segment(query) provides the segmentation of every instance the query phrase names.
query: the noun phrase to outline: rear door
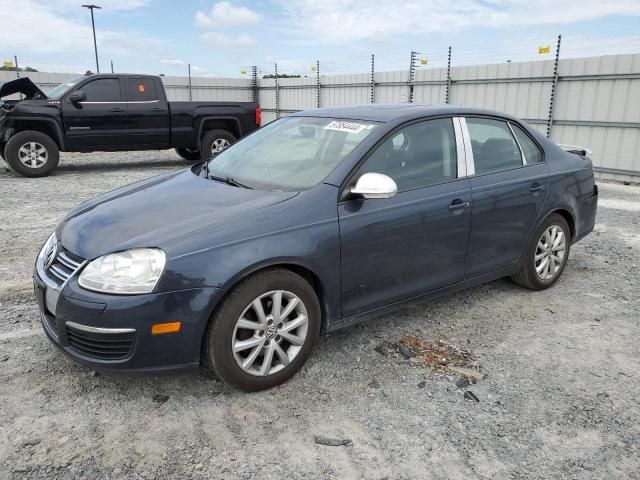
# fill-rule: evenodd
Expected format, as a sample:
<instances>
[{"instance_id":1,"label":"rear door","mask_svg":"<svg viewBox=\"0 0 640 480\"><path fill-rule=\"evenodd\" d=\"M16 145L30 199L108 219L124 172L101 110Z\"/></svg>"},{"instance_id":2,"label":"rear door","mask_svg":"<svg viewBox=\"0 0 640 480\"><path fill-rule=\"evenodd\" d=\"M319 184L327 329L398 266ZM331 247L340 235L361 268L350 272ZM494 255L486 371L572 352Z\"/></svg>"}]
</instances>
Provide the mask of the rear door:
<instances>
[{"instance_id":1,"label":"rear door","mask_svg":"<svg viewBox=\"0 0 640 480\"><path fill-rule=\"evenodd\" d=\"M92 149L103 147L108 148L119 145L126 141L127 129L126 119L127 107L125 100L124 87L118 77L99 77L88 81L65 96L62 101L63 120L67 147L72 150L85 148ZM74 91L85 91L87 100L74 104L68 100L69 94Z\"/></svg>"},{"instance_id":2,"label":"rear door","mask_svg":"<svg viewBox=\"0 0 640 480\"><path fill-rule=\"evenodd\" d=\"M465 278L472 278L517 263L541 212L549 184L548 167L543 158L542 152L533 139L516 124L492 118L467 117L464 132L467 145L467 161L475 171L471 177L472 215L468 257L465 272Z\"/></svg>"},{"instance_id":3,"label":"rear door","mask_svg":"<svg viewBox=\"0 0 640 480\"><path fill-rule=\"evenodd\" d=\"M127 144L131 146L153 146L159 148L169 147L170 137L170 127L168 106L165 98L163 89L158 80L152 77L138 76L133 76L125 78L128 113L127 122L129 132L127 136Z\"/></svg>"}]
</instances>

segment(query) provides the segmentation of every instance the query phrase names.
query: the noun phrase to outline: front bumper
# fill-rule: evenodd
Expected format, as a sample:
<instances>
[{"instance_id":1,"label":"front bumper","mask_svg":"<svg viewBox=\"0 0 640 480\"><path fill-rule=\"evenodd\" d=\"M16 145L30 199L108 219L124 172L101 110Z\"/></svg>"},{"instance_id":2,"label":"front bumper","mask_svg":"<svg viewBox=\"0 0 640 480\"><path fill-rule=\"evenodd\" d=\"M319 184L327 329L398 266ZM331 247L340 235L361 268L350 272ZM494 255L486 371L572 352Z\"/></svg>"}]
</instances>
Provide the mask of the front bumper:
<instances>
[{"instance_id":1,"label":"front bumper","mask_svg":"<svg viewBox=\"0 0 640 480\"><path fill-rule=\"evenodd\" d=\"M48 338L63 352L74 360L95 370L131 374L138 373L157 374L198 368L202 341L213 307L222 296L222 290L215 288L202 288L132 296L109 295L90 292L79 287L76 275L68 280L59 291L46 293L51 287L36 267L34 274L34 288L44 330ZM153 336L150 329L153 324L178 321L182 323L180 332Z\"/></svg>"}]
</instances>

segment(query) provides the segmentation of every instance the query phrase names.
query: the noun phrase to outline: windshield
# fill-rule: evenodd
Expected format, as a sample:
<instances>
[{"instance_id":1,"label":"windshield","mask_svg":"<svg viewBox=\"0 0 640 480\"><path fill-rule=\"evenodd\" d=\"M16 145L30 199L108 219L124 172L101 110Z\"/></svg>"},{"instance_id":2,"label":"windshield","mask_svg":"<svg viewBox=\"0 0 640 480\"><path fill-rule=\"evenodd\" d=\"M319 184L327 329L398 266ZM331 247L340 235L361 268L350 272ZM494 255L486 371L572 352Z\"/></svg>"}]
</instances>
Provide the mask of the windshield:
<instances>
[{"instance_id":1,"label":"windshield","mask_svg":"<svg viewBox=\"0 0 640 480\"><path fill-rule=\"evenodd\" d=\"M209 171L212 176L231 179L251 188L268 190L297 191L305 190L320 183L351 151L374 131L378 124L373 122L324 118L302 117L287 117L269 124L221 153L209 161Z\"/></svg>"},{"instance_id":2,"label":"windshield","mask_svg":"<svg viewBox=\"0 0 640 480\"><path fill-rule=\"evenodd\" d=\"M48 98L57 100L61 99L63 95L73 87L85 78L85 76L79 76L66 81L57 86L48 92L47 93Z\"/></svg>"}]
</instances>

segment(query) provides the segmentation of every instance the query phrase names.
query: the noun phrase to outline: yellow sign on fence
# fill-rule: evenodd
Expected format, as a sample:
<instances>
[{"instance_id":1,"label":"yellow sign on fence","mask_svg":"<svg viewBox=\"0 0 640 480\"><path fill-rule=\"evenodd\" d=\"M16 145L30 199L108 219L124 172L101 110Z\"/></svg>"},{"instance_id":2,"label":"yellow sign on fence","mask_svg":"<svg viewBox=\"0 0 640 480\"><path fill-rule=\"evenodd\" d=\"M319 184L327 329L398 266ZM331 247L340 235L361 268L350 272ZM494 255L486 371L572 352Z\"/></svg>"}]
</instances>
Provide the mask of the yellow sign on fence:
<instances>
[{"instance_id":1,"label":"yellow sign on fence","mask_svg":"<svg viewBox=\"0 0 640 480\"><path fill-rule=\"evenodd\" d=\"M311 72L316 72L316 66L311 66L310 69Z\"/></svg>"},{"instance_id":2,"label":"yellow sign on fence","mask_svg":"<svg viewBox=\"0 0 640 480\"><path fill-rule=\"evenodd\" d=\"M245 75L249 72L246 70L240 70L240 74Z\"/></svg>"},{"instance_id":3,"label":"yellow sign on fence","mask_svg":"<svg viewBox=\"0 0 640 480\"><path fill-rule=\"evenodd\" d=\"M550 53L550 46L546 45L548 46L540 46L538 50L538 53L541 54L546 54Z\"/></svg>"},{"instance_id":4,"label":"yellow sign on fence","mask_svg":"<svg viewBox=\"0 0 640 480\"><path fill-rule=\"evenodd\" d=\"M420 59L420 64L423 65L427 65L428 63L428 59L424 58L422 59Z\"/></svg>"},{"instance_id":5,"label":"yellow sign on fence","mask_svg":"<svg viewBox=\"0 0 640 480\"><path fill-rule=\"evenodd\" d=\"M12 68L14 67L14 63L11 61L6 61L6 59L3 63L3 67L6 68Z\"/></svg>"}]
</instances>

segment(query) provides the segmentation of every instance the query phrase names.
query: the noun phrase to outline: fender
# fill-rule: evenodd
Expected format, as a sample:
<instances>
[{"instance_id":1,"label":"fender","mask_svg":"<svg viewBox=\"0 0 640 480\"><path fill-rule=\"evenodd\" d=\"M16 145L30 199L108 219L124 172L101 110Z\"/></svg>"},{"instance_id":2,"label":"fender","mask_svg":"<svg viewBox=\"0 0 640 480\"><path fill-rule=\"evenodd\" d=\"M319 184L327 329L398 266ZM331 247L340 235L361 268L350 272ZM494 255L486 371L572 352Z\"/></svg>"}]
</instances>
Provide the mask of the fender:
<instances>
[{"instance_id":1,"label":"fender","mask_svg":"<svg viewBox=\"0 0 640 480\"><path fill-rule=\"evenodd\" d=\"M23 121L30 121L36 123L46 123L53 126L55 137L54 139L59 146L61 151L65 151L64 134L63 136L61 125L55 120L50 118L36 117L28 117L19 116L21 117L10 118L7 124L12 126L9 128L14 128L14 134L16 134L14 124L18 124Z\"/></svg>"},{"instance_id":2,"label":"fender","mask_svg":"<svg viewBox=\"0 0 640 480\"><path fill-rule=\"evenodd\" d=\"M232 116L228 116L224 115L225 116L210 116L202 117L199 122L197 138L196 136L197 141L201 140L202 134L203 126L206 121L211 120L230 120L234 122L237 126L239 135L238 138L241 138L243 135L243 130L240 121L236 118Z\"/></svg>"}]
</instances>

